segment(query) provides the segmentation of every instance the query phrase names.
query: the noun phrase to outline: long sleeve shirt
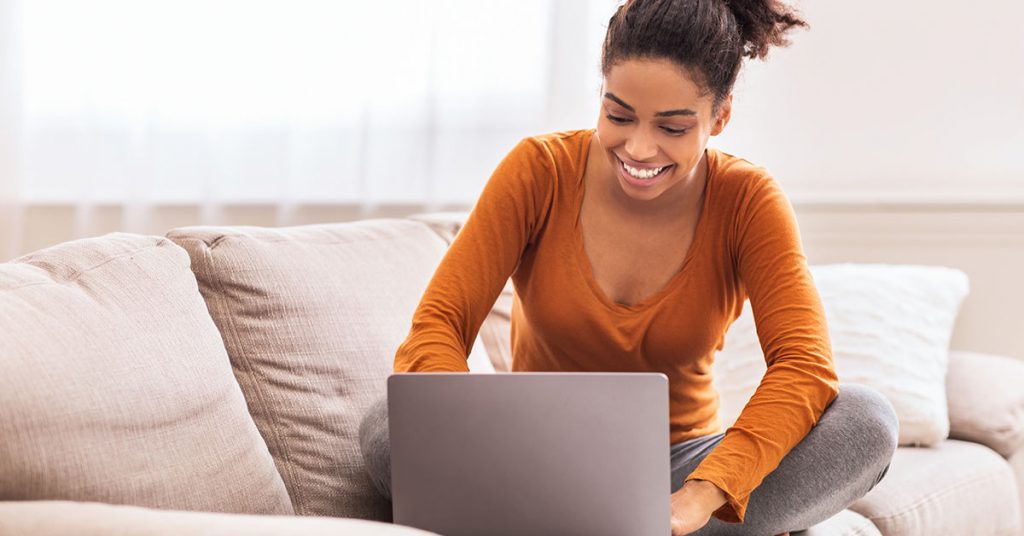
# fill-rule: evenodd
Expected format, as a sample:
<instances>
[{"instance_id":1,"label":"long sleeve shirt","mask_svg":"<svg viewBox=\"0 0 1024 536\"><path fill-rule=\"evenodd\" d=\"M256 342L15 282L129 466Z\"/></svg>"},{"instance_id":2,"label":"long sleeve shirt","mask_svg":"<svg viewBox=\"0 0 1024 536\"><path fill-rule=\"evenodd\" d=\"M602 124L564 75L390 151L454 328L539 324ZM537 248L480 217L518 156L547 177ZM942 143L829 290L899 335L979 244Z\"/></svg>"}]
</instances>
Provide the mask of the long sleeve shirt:
<instances>
[{"instance_id":1,"label":"long sleeve shirt","mask_svg":"<svg viewBox=\"0 0 1024 536\"><path fill-rule=\"evenodd\" d=\"M466 359L481 325L510 275L515 289L511 320L512 371L663 372L669 379L671 444L720 432L719 398L712 381L712 362L730 324L739 316L747 297L750 301L768 370L734 425L688 478L711 481L724 491L728 502L713 514L725 522L742 522L751 492L809 432L839 391L824 312L806 262L793 209L775 180L762 168L718 150L707 149L708 170L702 209L689 251L679 271L660 291L630 306L610 301L594 279L582 240L580 222L585 170L593 129L552 133L523 139L497 166L465 223L441 261L414 314L410 333L396 352L395 372L468 371Z\"/></svg>"}]
</instances>

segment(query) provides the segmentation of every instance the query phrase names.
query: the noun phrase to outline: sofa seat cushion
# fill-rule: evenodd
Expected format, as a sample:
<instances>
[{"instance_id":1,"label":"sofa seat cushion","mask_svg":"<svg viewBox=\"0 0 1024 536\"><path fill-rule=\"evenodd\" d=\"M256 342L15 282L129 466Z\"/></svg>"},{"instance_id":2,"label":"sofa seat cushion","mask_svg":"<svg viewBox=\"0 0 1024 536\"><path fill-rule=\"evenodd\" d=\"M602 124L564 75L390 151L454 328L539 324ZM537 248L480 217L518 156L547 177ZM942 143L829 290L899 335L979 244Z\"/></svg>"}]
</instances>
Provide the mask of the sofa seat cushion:
<instances>
[{"instance_id":1,"label":"sofa seat cushion","mask_svg":"<svg viewBox=\"0 0 1024 536\"><path fill-rule=\"evenodd\" d=\"M1022 517L1021 526L1024 527L1024 447L1010 456L1008 460L1013 470L1016 480L1018 483L1018 490L1020 494L1020 504ZM1024 529L1022 529L1022 534L1024 534Z\"/></svg>"},{"instance_id":2,"label":"sofa seat cushion","mask_svg":"<svg viewBox=\"0 0 1024 536\"><path fill-rule=\"evenodd\" d=\"M433 533L408 527L364 520L313 517L241 515L159 510L106 504L57 501L26 501L22 502L0 502L0 534L10 535L57 536L130 536L298 536L321 535L366 536L438 536Z\"/></svg>"},{"instance_id":3,"label":"sofa seat cushion","mask_svg":"<svg viewBox=\"0 0 1024 536\"><path fill-rule=\"evenodd\" d=\"M395 352L410 330L413 313L448 244L422 222L384 219L283 228L233 227L192 227L173 230L167 235L190 253L193 269L212 316L223 336L234 369L256 423L266 440L288 489L297 514L391 520L391 506L373 486L363 461L358 434L359 422L369 407L386 393L386 378L392 373Z\"/></svg>"},{"instance_id":4,"label":"sofa seat cushion","mask_svg":"<svg viewBox=\"0 0 1024 536\"><path fill-rule=\"evenodd\" d=\"M186 252L165 238L116 233L105 236L64 243L0 264L0 494L0 499L58 499L96 501L175 509L268 514L293 513L289 497L266 446L249 414L220 337L200 294Z\"/></svg>"},{"instance_id":5,"label":"sofa seat cushion","mask_svg":"<svg viewBox=\"0 0 1024 536\"><path fill-rule=\"evenodd\" d=\"M882 536L877 527L869 520L863 516L847 509L820 523L806 530L794 533L799 536Z\"/></svg>"},{"instance_id":6,"label":"sofa seat cushion","mask_svg":"<svg viewBox=\"0 0 1024 536\"><path fill-rule=\"evenodd\" d=\"M1019 493L1012 470L1006 460L990 449L978 444L956 440L946 440L932 448L898 447L888 472L881 482L864 497L853 504L850 509L868 518L886 535L954 534L989 535L1017 534L1020 529Z\"/></svg>"}]
</instances>

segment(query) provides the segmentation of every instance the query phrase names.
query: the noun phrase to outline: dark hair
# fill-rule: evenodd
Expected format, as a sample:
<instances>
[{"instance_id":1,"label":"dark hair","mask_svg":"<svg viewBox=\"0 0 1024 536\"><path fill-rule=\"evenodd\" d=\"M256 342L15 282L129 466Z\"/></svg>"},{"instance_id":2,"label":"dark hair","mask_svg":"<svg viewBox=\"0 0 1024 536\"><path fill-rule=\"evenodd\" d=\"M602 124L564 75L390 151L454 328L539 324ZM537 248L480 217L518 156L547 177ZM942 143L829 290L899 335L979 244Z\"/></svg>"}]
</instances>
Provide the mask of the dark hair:
<instances>
[{"instance_id":1,"label":"dark hair","mask_svg":"<svg viewBox=\"0 0 1024 536\"><path fill-rule=\"evenodd\" d=\"M784 46L790 44L784 35L794 26L808 27L807 23L799 18L794 10L777 0L629 0L618 8L610 19L602 51L601 70L606 77L614 65L625 59L667 59L687 69L704 92L713 94L715 110L732 90L744 57L764 59L771 45Z\"/></svg>"}]
</instances>

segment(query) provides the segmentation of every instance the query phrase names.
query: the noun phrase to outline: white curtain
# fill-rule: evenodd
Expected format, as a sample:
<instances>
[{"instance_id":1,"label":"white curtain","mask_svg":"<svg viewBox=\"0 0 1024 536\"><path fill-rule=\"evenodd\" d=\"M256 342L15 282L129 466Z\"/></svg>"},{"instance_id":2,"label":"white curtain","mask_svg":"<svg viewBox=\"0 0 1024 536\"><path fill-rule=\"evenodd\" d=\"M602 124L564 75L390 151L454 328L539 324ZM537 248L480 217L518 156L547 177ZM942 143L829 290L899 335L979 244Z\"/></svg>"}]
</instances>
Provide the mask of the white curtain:
<instances>
[{"instance_id":1,"label":"white curtain","mask_svg":"<svg viewBox=\"0 0 1024 536\"><path fill-rule=\"evenodd\" d=\"M295 206L310 203L359 204L370 214L378 204L411 204L426 210L452 204L471 205L500 158L523 136L549 130L591 127L597 118L600 43L615 0L443 0L439 1L223 0L0 0L0 147L1 261L14 257L24 232L21 214L31 204L73 204L75 237L93 236L95 207L111 203L123 206L121 230L141 233L154 205L185 204L201 206L201 224L216 224L224 204L269 202L277 207L278 224L287 225Z\"/></svg>"}]
</instances>

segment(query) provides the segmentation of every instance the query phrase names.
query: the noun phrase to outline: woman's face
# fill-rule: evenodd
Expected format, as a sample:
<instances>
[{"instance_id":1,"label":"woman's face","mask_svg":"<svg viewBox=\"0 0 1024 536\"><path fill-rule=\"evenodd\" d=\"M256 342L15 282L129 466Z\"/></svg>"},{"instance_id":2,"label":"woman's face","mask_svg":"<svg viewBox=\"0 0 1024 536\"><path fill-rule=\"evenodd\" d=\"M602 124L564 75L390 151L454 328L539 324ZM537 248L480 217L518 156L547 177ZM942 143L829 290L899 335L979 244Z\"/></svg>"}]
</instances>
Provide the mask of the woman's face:
<instances>
[{"instance_id":1,"label":"woman's face","mask_svg":"<svg viewBox=\"0 0 1024 536\"><path fill-rule=\"evenodd\" d=\"M722 104L717 117L712 117L713 98L710 94L702 96L700 88L684 70L669 60L627 59L613 66L604 80L601 111L597 127L597 137L614 171L615 180L627 196L640 201L655 199L678 184L686 184L698 179L697 172L709 137L720 133L728 121L731 110L731 94Z\"/></svg>"}]
</instances>

